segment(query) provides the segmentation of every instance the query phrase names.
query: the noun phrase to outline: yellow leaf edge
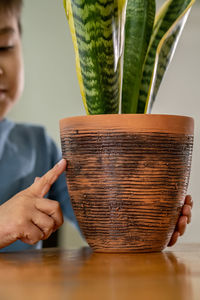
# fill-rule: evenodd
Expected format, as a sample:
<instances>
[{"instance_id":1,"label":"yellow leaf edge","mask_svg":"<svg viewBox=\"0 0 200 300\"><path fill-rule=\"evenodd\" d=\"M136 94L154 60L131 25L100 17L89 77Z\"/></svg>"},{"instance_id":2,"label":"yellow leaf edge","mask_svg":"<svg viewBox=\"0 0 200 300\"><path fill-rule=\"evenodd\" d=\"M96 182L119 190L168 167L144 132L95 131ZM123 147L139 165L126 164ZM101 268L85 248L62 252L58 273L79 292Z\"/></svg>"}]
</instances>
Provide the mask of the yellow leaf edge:
<instances>
[{"instance_id":1,"label":"yellow leaf edge","mask_svg":"<svg viewBox=\"0 0 200 300\"><path fill-rule=\"evenodd\" d=\"M83 81L81 73L81 69L79 55L77 40L76 35L74 22L72 9L71 2L70 0L64 0L63 2L65 10L66 16L67 17L71 33L73 43L74 47L75 54L76 68L77 75L80 88L80 90L83 102L86 112L87 116L89 114L87 105L86 100Z\"/></svg>"},{"instance_id":2,"label":"yellow leaf edge","mask_svg":"<svg viewBox=\"0 0 200 300\"><path fill-rule=\"evenodd\" d=\"M164 35L161 40L158 46L156 53L156 57L154 67L152 74L152 75L149 88L147 99L145 107L144 114L147 114L148 109L149 105L150 95L151 97L152 89L153 79L154 79L157 67L158 58L161 51L163 45L167 37L173 30L180 21L191 8L192 6L195 2L195 0L192 0L185 10L183 12L177 19L169 29ZM161 13L163 9L161 7ZM165 9L165 4L164 7Z\"/></svg>"}]
</instances>

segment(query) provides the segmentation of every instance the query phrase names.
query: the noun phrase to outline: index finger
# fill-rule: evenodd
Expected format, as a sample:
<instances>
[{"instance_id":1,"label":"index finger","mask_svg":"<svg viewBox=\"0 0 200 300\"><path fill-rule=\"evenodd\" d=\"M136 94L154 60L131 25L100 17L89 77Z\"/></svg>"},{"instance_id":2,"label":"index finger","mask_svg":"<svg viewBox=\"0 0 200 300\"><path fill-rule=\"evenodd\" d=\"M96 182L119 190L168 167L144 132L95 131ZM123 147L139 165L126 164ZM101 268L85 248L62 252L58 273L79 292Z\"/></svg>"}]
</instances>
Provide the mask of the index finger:
<instances>
[{"instance_id":1,"label":"index finger","mask_svg":"<svg viewBox=\"0 0 200 300\"><path fill-rule=\"evenodd\" d=\"M32 184L29 189L30 189L32 193L39 197L44 197L47 193L52 185L58 178L66 169L66 166L67 164L65 159L61 159L55 166L39 179Z\"/></svg>"}]
</instances>

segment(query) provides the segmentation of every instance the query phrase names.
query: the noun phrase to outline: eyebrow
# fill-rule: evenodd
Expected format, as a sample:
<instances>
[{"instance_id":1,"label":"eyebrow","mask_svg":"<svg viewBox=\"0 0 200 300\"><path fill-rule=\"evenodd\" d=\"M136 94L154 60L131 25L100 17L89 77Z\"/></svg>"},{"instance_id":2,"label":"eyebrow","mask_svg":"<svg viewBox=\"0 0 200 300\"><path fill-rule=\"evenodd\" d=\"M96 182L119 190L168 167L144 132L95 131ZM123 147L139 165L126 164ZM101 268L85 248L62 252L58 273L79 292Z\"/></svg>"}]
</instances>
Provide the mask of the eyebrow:
<instances>
[{"instance_id":1,"label":"eyebrow","mask_svg":"<svg viewBox=\"0 0 200 300\"><path fill-rule=\"evenodd\" d=\"M7 26L9 27L6 27L0 28L0 35L10 34L11 32L11 34L15 33L15 30L11 27Z\"/></svg>"}]
</instances>

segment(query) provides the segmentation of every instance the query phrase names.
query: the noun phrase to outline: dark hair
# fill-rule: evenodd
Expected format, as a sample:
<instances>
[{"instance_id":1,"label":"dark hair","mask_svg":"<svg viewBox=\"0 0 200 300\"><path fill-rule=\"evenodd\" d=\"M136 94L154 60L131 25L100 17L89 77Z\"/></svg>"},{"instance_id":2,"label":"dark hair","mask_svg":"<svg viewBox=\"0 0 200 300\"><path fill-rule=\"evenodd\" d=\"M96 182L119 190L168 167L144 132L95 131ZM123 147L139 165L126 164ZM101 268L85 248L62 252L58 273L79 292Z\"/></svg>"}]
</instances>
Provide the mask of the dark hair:
<instances>
[{"instance_id":1,"label":"dark hair","mask_svg":"<svg viewBox=\"0 0 200 300\"><path fill-rule=\"evenodd\" d=\"M0 0L0 11L3 10L8 13L11 13L16 16L18 23L19 32L21 33L22 29L21 24L21 13L23 5L23 0Z\"/></svg>"}]
</instances>

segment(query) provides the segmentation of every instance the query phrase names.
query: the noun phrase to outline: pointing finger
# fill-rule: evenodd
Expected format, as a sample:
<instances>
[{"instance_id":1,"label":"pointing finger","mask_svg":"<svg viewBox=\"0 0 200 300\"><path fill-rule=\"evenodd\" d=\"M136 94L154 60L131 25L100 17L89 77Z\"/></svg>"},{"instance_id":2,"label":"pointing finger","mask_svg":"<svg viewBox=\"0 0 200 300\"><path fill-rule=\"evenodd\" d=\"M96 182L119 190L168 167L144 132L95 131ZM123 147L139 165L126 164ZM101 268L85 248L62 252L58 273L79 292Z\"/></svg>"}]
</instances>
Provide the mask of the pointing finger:
<instances>
[{"instance_id":1,"label":"pointing finger","mask_svg":"<svg viewBox=\"0 0 200 300\"><path fill-rule=\"evenodd\" d=\"M66 161L63 159L62 159L50 170L44 175L40 178L36 180L35 181L29 188L33 194L39 197L44 197L47 193L49 190L51 186L65 170L66 168Z\"/></svg>"}]
</instances>

